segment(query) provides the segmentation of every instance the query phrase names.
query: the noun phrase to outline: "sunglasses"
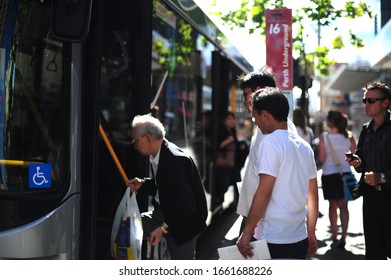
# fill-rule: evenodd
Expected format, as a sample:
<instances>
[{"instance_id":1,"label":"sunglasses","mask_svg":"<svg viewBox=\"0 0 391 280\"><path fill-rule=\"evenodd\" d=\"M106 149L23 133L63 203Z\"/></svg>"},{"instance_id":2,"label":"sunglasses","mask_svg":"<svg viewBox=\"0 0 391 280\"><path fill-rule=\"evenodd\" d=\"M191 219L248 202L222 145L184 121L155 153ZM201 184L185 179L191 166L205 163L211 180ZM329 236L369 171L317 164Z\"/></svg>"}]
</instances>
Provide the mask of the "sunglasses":
<instances>
[{"instance_id":1,"label":"sunglasses","mask_svg":"<svg viewBox=\"0 0 391 280\"><path fill-rule=\"evenodd\" d=\"M367 98L365 99L366 98L362 99L362 101L365 105L368 101L369 104L373 104L377 101L381 100L382 100L382 101L387 99L385 98Z\"/></svg>"}]
</instances>

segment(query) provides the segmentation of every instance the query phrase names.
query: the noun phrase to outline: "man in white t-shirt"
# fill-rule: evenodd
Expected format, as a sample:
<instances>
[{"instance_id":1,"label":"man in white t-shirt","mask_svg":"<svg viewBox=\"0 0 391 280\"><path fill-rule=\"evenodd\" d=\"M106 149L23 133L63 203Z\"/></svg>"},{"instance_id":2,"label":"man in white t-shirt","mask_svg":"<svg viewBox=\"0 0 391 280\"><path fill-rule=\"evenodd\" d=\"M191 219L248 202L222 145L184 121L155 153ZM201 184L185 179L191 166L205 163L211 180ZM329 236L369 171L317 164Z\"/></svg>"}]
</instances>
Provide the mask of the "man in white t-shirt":
<instances>
[{"instance_id":1,"label":"man in white t-shirt","mask_svg":"<svg viewBox=\"0 0 391 280\"><path fill-rule=\"evenodd\" d=\"M255 123L265 136L258 148L256 169L259 176L258 188L255 193L243 232L237 242L238 249L245 258L253 256L252 248L249 242L254 239L266 239L272 258L297 259L311 258L317 252L317 242L315 234L315 230L318 214L318 200L317 171L313 152L309 144L296 134L288 131L288 123L289 104L287 99L278 88L266 88L257 91L253 98L253 115L255 119Z\"/></svg>"},{"instance_id":2,"label":"man in white t-shirt","mask_svg":"<svg viewBox=\"0 0 391 280\"><path fill-rule=\"evenodd\" d=\"M242 228L243 226L248 215L253 198L259 183L259 176L257 172L257 164L258 160L256 155L258 154L259 146L264 136L261 130L256 126L251 141L249 154L246 161L244 169L244 173L241 186L237 208L237 213L243 216ZM243 90L243 101L250 114L252 111L252 96L259 89L267 87L276 87L274 76L270 67L265 67L260 70L252 72L238 78L240 88ZM288 130L297 133L294 123L288 119Z\"/></svg>"}]
</instances>

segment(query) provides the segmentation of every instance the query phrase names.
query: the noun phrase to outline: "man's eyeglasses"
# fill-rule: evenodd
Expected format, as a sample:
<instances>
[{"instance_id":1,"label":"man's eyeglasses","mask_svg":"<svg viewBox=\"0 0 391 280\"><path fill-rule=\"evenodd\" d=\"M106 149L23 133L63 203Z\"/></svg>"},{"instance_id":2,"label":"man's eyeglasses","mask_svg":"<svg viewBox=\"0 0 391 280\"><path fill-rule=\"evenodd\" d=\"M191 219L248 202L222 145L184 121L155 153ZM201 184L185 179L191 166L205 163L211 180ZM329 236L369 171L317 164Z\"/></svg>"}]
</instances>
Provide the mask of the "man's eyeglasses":
<instances>
[{"instance_id":1,"label":"man's eyeglasses","mask_svg":"<svg viewBox=\"0 0 391 280\"><path fill-rule=\"evenodd\" d=\"M381 100L383 101L387 99L385 98L366 98L362 99L362 101L365 105L368 101L369 104L373 104L377 101Z\"/></svg>"},{"instance_id":2,"label":"man's eyeglasses","mask_svg":"<svg viewBox=\"0 0 391 280\"><path fill-rule=\"evenodd\" d=\"M135 139L134 138L131 142L132 145L137 145L138 141L143 137L146 135L142 135L144 136L140 136L139 138Z\"/></svg>"}]
</instances>

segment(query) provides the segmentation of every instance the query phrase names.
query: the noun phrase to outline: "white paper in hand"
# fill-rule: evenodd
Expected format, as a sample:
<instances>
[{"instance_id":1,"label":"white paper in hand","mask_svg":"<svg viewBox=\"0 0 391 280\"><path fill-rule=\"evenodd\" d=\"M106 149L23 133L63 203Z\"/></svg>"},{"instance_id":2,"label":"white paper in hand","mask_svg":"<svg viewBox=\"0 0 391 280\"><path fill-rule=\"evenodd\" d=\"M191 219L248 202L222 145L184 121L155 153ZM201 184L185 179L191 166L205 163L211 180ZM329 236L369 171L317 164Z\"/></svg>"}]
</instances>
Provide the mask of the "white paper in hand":
<instances>
[{"instance_id":1,"label":"white paper in hand","mask_svg":"<svg viewBox=\"0 0 391 280\"><path fill-rule=\"evenodd\" d=\"M251 242L250 243L253 248L253 252L254 254L252 258L247 258L247 260L266 260L271 259L270 253L267 244L265 240L259 240ZM219 248L218 249L218 253L221 260L245 260L245 259L241 254L238 249L236 245L232 245L234 246L230 246Z\"/></svg>"}]
</instances>

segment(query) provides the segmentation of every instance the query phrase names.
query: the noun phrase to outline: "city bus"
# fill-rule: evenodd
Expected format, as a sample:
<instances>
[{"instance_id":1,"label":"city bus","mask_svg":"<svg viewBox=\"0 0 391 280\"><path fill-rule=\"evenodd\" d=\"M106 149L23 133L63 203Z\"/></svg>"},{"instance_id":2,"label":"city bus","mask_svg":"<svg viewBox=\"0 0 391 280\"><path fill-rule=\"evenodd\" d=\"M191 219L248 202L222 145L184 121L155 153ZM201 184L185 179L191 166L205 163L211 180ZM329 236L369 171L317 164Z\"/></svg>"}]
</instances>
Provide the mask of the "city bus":
<instances>
[{"instance_id":1,"label":"city bus","mask_svg":"<svg viewBox=\"0 0 391 280\"><path fill-rule=\"evenodd\" d=\"M173 0L147 0L139 1L117 0L2 0L0 6L0 259L110 259L110 237L112 224L117 206L125 191L125 183L100 133L102 128L128 178L147 176L148 172L148 160L133 149L131 143L130 124L135 115L151 113L160 119L166 128L168 139L187 151L193 156L204 180L210 214L217 212L212 206L214 190L213 178L214 170L211 159L217 151L217 130L220 112L234 108L239 124L248 114L240 100L240 94L235 85L237 76L254 70L244 57L193 1ZM148 198L141 193L137 195L140 211L149 210ZM207 110L212 134L206 142L204 119Z\"/></svg>"}]
</instances>

